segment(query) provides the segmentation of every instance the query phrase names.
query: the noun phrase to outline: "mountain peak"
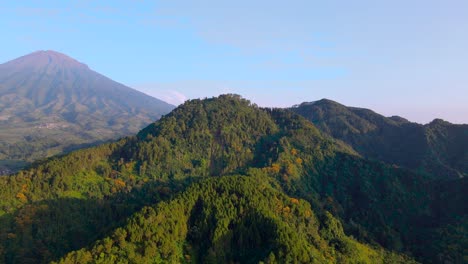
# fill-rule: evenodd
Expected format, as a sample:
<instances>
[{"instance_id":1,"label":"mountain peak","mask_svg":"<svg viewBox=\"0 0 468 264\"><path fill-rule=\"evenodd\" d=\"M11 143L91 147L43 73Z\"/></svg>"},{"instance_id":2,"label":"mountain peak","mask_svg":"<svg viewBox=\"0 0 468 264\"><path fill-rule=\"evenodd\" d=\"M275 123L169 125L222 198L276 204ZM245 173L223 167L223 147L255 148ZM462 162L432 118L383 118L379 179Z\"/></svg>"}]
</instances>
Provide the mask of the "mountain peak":
<instances>
[{"instance_id":1,"label":"mountain peak","mask_svg":"<svg viewBox=\"0 0 468 264\"><path fill-rule=\"evenodd\" d=\"M440 118L437 118L435 119L428 124L429 125L433 125L431 126L438 125L451 125L451 123Z\"/></svg>"},{"instance_id":2,"label":"mountain peak","mask_svg":"<svg viewBox=\"0 0 468 264\"><path fill-rule=\"evenodd\" d=\"M52 65L61 68L69 68L84 69L88 69L88 66L62 53L56 51L50 50L41 50L26 55L10 61L5 63L0 66L13 68L18 69L24 69L29 68L36 69L45 68Z\"/></svg>"},{"instance_id":3,"label":"mountain peak","mask_svg":"<svg viewBox=\"0 0 468 264\"><path fill-rule=\"evenodd\" d=\"M324 98L319 100L308 102L304 102L300 104L292 106L295 108L303 106L320 105L335 105L344 106L337 102L326 98Z\"/></svg>"},{"instance_id":4,"label":"mountain peak","mask_svg":"<svg viewBox=\"0 0 468 264\"><path fill-rule=\"evenodd\" d=\"M90 69L84 64L64 54L55 51L43 50L23 56L0 65L0 135L8 135L8 141L4 144L4 136L0 145L0 158L7 156L13 159L31 159L42 158L48 155L63 151L67 151L75 146L94 143L98 141L112 139L134 133L173 109L173 106L110 79ZM24 138L31 138L26 143Z\"/></svg>"}]
</instances>

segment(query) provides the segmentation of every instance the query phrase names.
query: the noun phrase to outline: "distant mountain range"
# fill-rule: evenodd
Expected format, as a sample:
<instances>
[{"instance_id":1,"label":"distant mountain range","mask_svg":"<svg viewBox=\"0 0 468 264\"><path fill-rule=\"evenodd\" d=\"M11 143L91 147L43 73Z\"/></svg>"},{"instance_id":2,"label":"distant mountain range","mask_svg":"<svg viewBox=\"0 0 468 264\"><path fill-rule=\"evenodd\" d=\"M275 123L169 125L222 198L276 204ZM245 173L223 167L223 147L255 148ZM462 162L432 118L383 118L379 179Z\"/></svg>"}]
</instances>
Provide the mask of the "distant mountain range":
<instances>
[{"instance_id":1,"label":"distant mountain range","mask_svg":"<svg viewBox=\"0 0 468 264\"><path fill-rule=\"evenodd\" d=\"M350 145L362 156L369 159L381 161L398 166L409 168L419 172L431 174L437 178L458 178L468 176L468 124L452 124L437 118L430 123L425 125L410 122L400 116L385 117L368 109L353 107L348 107L330 100L324 99L315 102L305 103L289 108L294 112L301 115L310 121L323 132Z\"/></svg>"},{"instance_id":2,"label":"distant mountain range","mask_svg":"<svg viewBox=\"0 0 468 264\"><path fill-rule=\"evenodd\" d=\"M31 161L85 146L135 133L143 127L159 118L172 110L174 106L130 88L112 80L90 69L85 65L63 54L53 51L38 51L0 65L0 161L0 167L15 165L8 162L14 160Z\"/></svg>"}]
</instances>

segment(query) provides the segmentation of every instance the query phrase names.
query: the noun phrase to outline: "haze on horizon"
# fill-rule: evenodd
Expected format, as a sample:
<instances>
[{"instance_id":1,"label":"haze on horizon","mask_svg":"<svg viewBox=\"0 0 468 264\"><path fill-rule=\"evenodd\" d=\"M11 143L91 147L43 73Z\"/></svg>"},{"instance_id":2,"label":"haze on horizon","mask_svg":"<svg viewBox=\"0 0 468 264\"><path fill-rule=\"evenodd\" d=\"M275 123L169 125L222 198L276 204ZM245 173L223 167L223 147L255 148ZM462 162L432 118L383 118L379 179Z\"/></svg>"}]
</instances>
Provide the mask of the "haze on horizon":
<instances>
[{"instance_id":1,"label":"haze on horizon","mask_svg":"<svg viewBox=\"0 0 468 264\"><path fill-rule=\"evenodd\" d=\"M0 8L0 24L2 28L3 48L0 52L0 63L40 50L56 50L87 64L91 68L117 81L173 104L178 104L189 98L208 97L224 93L237 93L262 106L286 107L306 101L328 98L349 106L366 107L385 115L399 115L417 122L426 123L437 117L455 123L468 123L468 49L468 18L465 13L468 8L468 2L460 0L436 1L353 1L254 1L238 1L230 3L215 1L119 1L114 4L91 0L87 1L39 1L5 2Z\"/></svg>"}]
</instances>

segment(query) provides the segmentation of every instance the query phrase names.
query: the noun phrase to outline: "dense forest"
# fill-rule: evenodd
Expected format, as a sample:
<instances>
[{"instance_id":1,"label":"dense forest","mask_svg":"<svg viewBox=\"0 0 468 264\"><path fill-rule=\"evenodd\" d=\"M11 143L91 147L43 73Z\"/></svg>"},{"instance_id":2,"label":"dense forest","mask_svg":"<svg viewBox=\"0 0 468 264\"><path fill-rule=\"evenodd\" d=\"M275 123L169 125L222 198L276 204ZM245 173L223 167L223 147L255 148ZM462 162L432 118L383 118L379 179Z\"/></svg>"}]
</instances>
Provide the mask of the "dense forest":
<instances>
[{"instance_id":1,"label":"dense forest","mask_svg":"<svg viewBox=\"0 0 468 264\"><path fill-rule=\"evenodd\" d=\"M95 243L90 249L83 249L69 254L59 263L84 263L88 262L105 263L113 262L146 263L263 263L402 263L411 262L408 258L384 251L381 248L366 246L345 235L341 223L328 212L322 215L320 221L306 201L289 197L271 186L268 182L267 176L260 173L253 177L237 176L225 176L201 181L193 185L170 202L162 202L152 207L146 207L132 216L125 226L117 229L109 236Z\"/></svg>"},{"instance_id":2,"label":"dense forest","mask_svg":"<svg viewBox=\"0 0 468 264\"><path fill-rule=\"evenodd\" d=\"M467 207L465 201L468 188L466 179L437 179L426 173L422 174L378 161L365 159L352 147L323 133L310 122L289 110L260 108L237 95L223 95L217 98L189 101L132 137L48 159L12 176L0 178L0 261L7 263L47 263L51 261L66 263L138 263L144 260L195 263L314 263L392 263L416 261L426 263L462 263L467 261Z\"/></svg>"},{"instance_id":3,"label":"dense forest","mask_svg":"<svg viewBox=\"0 0 468 264\"><path fill-rule=\"evenodd\" d=\"M413 123L399 116L385 117L368 109L345 106L331 100L323 99L315 102L303 103L289 109L303 116L314 124L323 132L350 145L359 153L366 158L380 161L415 170L419 173L431 174L434 178L458 178L468 176L468 125L452 124L437 118L428 124L424 125Z\"/></svg>"}]
</instances>

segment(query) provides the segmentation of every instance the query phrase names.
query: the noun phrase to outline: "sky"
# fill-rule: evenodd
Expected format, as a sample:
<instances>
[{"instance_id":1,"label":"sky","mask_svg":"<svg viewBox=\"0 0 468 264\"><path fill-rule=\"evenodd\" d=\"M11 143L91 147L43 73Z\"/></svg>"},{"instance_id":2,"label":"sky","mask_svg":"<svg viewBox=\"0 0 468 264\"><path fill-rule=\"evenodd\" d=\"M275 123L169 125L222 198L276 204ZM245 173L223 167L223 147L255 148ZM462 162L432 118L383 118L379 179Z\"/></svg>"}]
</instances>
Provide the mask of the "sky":
<instances>
[{"instance_id":1,"label":"sky","mask_svg":"<svg viewBox=\"0 0 468 264\"><path fill-rule=\"evenodd\" d=\"M185 1L175 0L153 1L138 0L116 1L83 0L57 1L12 1L0 0L0 30L1 36L0 63L39 50L53 50L64 53L86 64L92 69L116 81L176 105L188 99L210 97L225 93L237 93L261 106L285 107L326 98L351 106L365 107L387 116L398 115L419 123L427 123L438 117L454 123L468 123L468 14L468 0L449 0L337 1L291 0Z\"/></svg>"}]
</instances>

